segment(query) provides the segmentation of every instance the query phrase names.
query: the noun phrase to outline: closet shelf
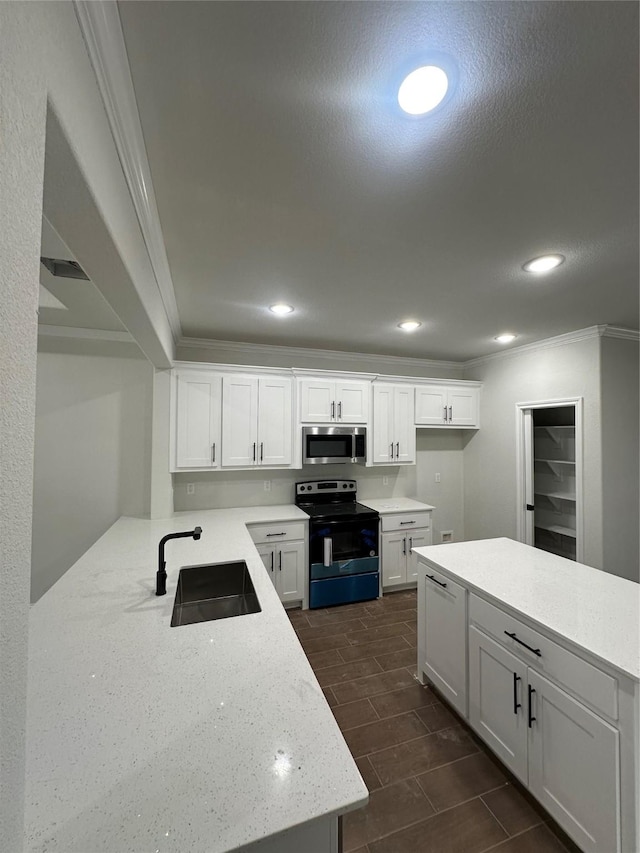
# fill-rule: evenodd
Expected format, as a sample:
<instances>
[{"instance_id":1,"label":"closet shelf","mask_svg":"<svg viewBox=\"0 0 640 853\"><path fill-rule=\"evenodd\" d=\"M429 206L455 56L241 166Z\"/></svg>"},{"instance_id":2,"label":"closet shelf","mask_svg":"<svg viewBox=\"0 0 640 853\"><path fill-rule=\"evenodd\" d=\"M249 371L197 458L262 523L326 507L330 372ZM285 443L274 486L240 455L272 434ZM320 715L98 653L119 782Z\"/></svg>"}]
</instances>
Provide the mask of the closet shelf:
<instances>
[{"instance_id":1,"label":"closet shelf","mask_svg":"<svg viewBox=\"0 0 640 853\"><path fill-rule=\"evenodd\" d=\"M556 499L576 502L576 497L575 493L563 492L535 492L536 496L539 496L551 499Z\"/></svg>"},{"instance_id":2,"label":"closet shelf","mask_svg":"<svg viewBox=\"0 0 640 853\"><path fill-rule=\"evenodd\" d=\"M565 536L567 536L576 539L576 533L575 529L574 529L560 525L548 524L536 524L535 527Z\"/></svg>"}]
</instances>

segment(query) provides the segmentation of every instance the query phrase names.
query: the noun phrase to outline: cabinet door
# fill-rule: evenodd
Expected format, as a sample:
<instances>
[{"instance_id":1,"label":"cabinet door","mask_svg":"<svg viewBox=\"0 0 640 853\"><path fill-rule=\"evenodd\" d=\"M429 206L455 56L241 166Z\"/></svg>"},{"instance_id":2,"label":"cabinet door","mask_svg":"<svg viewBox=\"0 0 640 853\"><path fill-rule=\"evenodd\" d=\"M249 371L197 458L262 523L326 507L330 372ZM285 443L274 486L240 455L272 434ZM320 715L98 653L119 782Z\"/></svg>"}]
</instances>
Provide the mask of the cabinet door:
<instances>
[{"instance_id":1,"label":"cabinet door","mask_svg":"<svg viewBox=\"0 0 640 853\"><path fill-rule=\"evenodd\" d=\"M222 467L247 467L256 465L258 460L257 419L258 393L258 377L234 376L224 376L222 384Z\"/></svg>"},{"instance_id":2,"label":"cabinet door","mask_svg":"<svg viewBox=\"0 0 640 853\"><path fill-rule=\"evenodd\" d=\"M275 553L276 549L272 546L264 545L258 545L257 549L260 556L272 582L277 590L275 567L276 554Z\"/></svg>"},{"instance_id":3,"label":"cabinet door","mask_svg":"<svg viewBox=\"0 0 640 853\"><path fill-rule=\"evenodd\" d=\"M304 542L284 543L277 547L275 572L277 576L276 585L280 598L283 603L302 600L304 592Z\"/></svg>"},{"instance_id":4,"label":"cabinet door","mask_svg":"<svg viewBox=\"0 0 640 853\"><path fill-rule=\"evenodd\" d=\"M214 468L219 466L220 377L197 371L182 371L177 374L176 397L176 468Z\"/></svg>"},{"instance_id":5,"label":"cabinet door","mask_svg":"<svg viewBox=\"0 0 640 853\"><path fill-rule=\"evenodd\" d=\"M420 571L425 572L425 609L424 624L425 654L424 671L444 696L462 716L467 717L467 640L466 631L467 621L466 590L448 578L423 566Z\"/></svg>"},{"instance_id":6,"label":"cabinet door","mask_svg":"<svg viewBox=\"0 0 640 853\"><path fill-rule=\"evenodd\" d=\"M448 395L448 403L450 416L449 423L455 426L477 426L478 422L478 402L479 400L477 388L450 388Z\"/></svg>"},{"instance_id":7,"label":"cabinet door","mask_svg":"<svg viewBox=\"0 0 640 853\"><path fill-rule=\"evenodd\" d=\"M373 463L389 463L393 462L392 456L395 452L394 435L394 386L380 385L374 385L373 392Z\"/></svg>"},{"instance_id":8,"label":"cabinet door","mask_svg":"<svg viewBox=\"0 0 640 853\"><path fill-rule=\"evenodd\" d=\"M529 684L533 691L531 712L535 720L529 730L529 788L540 802L586 853L613 852L620 850L617 820L620 808L619 739L618 731L549 681L530 669Z\"/></svg>"},{"instance_id":9,"label":"cabinet door","mask_svg":"<svg viewBox=\"0 0 640 853\"><path fill-rule=\"evenodd\" d=\"M418 386L415 390L415 424L422 425L445 426L448 420L448 409L447 388L444 386Z\"/></svg>"},{"instance_id":10,"label":"cabinet door","mask_svg":"<svg viewBox=\"0 0 640 853\"><path fill-rule=\"evenodd\" d=\"M407 531L406 535L407 541L407 554L406 577L407 583L413 582L417 582L420 565L417 558L412 549L429 545L432 543L431 530L419 529Z\"/></svg>"},{"instance_id":11,"label":"cabinet door","mask_svg":"<svg viewBox=\"0 0 640 853\"><path fill-rule=\"evenodd\" d=\"M260 377L259 382L258 405L258 462L263 465L290 465L292 460L292 384L290 379L277 377Z\"/></svg>"},{"instance_id":12,"label":"cabinet door","mask_svg":"<svg viewBox=\"0 0 640 853\"><path fill-rule=\"evenodd\" d=\"M300 384L301 400L301 422L317 424L332 422L335 416L335 384L329 381L301 380Z\"/></svg>"},{"instance_id":13,"label":"cabinet door","mask_svg":"<svg viewBox=\"0 0 640 853\"><path fill-rule=\"evenodd\" d=\"M390 532L382 535L381 557L382 561L382 585L386 588L394 585L406 583L406 568L407 558L406 554L407 546L407 538L405 532Z\"/></svg>"},{"instance_id":14,"label":"cabinet door","mask_svg":"<svg viewBox=\"0 0 640 853\"><path fill-rule=\"evenodd\" d=\"M515 656L471 624L469 628L469 720L478 733L514 774L527 786L527 721L526 710L527 667Z\"/></svg>"},{"instance_id":15,"label":"cabinet door","mask_svg":"<svg viewBox=\"0 0 640 853\"><path fill-rule=\"evenodd\" d=\"M395 388L394 395L394 438L395 462L415 463L416 455L416 432L414 420L414 386L400 386Z\"/></svg>"},{"instance_id":16,"label":"cabinet door","mask_svg":"<svg viewBox=\"0 0 640 853\"><path fill-rule=\"evenodd\" d=\"M358 382L338 382L335 389L336 411L336 419L341 422L352 424L367 424L368 418L370 384Z\"/></svg>"}]
</instances>

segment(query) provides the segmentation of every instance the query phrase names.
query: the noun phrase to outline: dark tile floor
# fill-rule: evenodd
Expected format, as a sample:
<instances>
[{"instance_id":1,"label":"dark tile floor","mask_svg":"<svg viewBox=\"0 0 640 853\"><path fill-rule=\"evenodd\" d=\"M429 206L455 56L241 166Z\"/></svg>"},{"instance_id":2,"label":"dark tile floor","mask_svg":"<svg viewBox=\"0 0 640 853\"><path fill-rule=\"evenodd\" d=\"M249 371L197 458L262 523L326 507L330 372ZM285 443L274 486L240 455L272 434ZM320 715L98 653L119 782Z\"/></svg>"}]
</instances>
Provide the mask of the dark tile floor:
<instances>
[{"instance_id":1,"label":"dark tile floor","mask_svg":"<svg viewBox=\"0 0 640 853\"><path fill-rule=\"evenodd\" d=\"M416 590L391 593L379 600L314 611L289 610L289 617L370 792L369 806L343 816L343 848L345 853L553 853L578 850L488 751L465 723L440 701L436 693L416 682Z\"/></svg>"}]
</instances>

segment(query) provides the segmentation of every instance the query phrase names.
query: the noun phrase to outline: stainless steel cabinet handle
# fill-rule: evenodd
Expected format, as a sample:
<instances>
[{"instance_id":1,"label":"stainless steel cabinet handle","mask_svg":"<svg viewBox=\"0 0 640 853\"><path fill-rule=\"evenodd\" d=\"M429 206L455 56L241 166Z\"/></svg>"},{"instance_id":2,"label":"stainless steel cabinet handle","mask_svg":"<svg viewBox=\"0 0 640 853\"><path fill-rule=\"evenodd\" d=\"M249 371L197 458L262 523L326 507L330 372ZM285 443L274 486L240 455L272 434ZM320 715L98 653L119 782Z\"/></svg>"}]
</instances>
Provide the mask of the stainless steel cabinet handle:
<instances>
[{"instance_id":1,"label":"stainless steel cabinet handle","mask_svg":"<svg viewBox=\"0 0 640 853\"><path fill-rule=\"evenodd\" d=\"M444 420L446 423L447 419L447 408L445 405L444 410Z\"/></svg>"},{"instance_id":2,"label":"stainless steel cabinet handle","mask_svg":"<svg viewBox=\"0 0 640 853\"><path fill-rule=\"evenodd\" d=\"M256 460L256 444L254 441L253 446L253 462L257 461Z\"/></svg>"},{"instance_id":3,"label":"stainless steel cabinet handle","mask_svg":"<svg viewBox=\"0 0 640 853\"><path fill-rule=\"evenodd\" d=\"M449 406L449 421L452 421L452 406Z\"/></svg>"},{"instance_id":4,"label":"stainless steel cabinet handle","mask_svg":"<svg viewBox=\"0 0 640 853\"><path fill-rule=\"evenodd\" d=\"M338 419L341 419L342 417L342 404L341 400L338 404Z\"/></svg>"},{"instance_id":5,"label":"stainless steel cabinet handle","mask_svg":"<svg viewBox=\"0 0 640 853\"><path fill-rule=\"evenodd\" d=\"M396 442L396 459L399 459L399 442Z\"/></svg>"},{"instance_id":6,"label":"stainless steel cabinet handle","mask_svg":"<svg viewBox=\"0 0 640 853\"><path fill-rule=\"evenodd\" d=\"M282 571L282 551L279 551L279 571Z\"/></svg>"},{"instance_id":7,"label":"stainless steel cabinet handle","mask_svg":"<svg viewBox=\"0 0 640 853\"><path fill-rule=\"evenodd\" d=\"M332 401L331 406L331 418L334 419L335 417L335 401Z\"/></svg>"},{"instance_id":8,"label":"stainless steel cabinet handle","mask_svg":"<svg viewBox=\"0 0 640 853\"><path fill-rule=\"evenodd\" d=\"M264 461L263 460L264 452L263 454L264 444L262 441L260 444L260 462Z\"/></svg>"},{"instance_id":9,"label":"stainless steel cabinet handle","mask_svg":"<svg viewBox=\"0 0 640 853\"><path fill-rule=\"evenodd\" d=\"M215 450L216 446L215 441L212 445L212 455L211 460L212 464L215 463L215 458L216 454Z\"/></svg>"}]
</instances>

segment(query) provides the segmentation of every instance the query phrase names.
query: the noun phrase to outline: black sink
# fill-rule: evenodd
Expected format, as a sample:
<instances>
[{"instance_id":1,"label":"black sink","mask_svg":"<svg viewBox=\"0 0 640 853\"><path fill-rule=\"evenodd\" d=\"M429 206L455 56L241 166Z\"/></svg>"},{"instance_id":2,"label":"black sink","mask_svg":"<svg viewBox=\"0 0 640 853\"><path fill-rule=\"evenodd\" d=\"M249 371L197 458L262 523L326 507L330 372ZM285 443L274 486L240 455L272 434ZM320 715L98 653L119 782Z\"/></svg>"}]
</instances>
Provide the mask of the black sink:
<instances>
[{"instance_id":1,"label":"black sink","mask_svg":"<svg viewBox=\"0 0 640 853\"><path fill-rule=\"evenodd\" d=\"M260 612L261 608L245 561L236 561L184 568L180 570L171 623L172 627L226 618Z\"/></svg>"}]
</instances>

